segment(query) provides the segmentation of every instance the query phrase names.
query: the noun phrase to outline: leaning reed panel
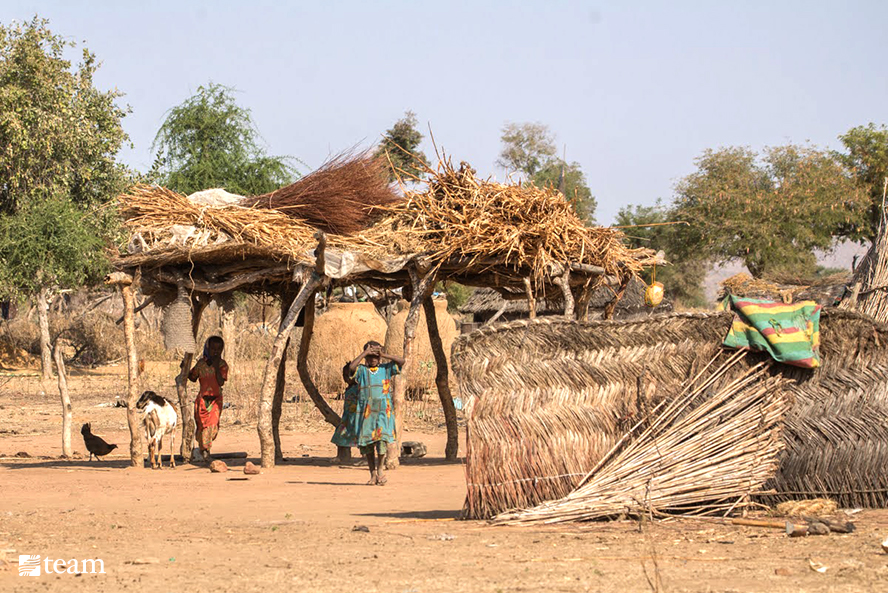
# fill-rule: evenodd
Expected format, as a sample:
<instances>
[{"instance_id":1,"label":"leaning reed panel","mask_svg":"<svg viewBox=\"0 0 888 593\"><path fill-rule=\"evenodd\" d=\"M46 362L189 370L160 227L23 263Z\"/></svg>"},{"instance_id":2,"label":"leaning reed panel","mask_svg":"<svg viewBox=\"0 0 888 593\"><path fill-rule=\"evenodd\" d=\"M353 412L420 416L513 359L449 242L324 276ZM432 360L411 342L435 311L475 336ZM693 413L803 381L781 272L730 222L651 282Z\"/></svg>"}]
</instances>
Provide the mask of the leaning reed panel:
<instances>
[{"instance_id":1,"label":"leaning reed panel","mask_svg":"<svg viewBox=\"0 0 888 593\"><path fill-rule=\"evenodd\" d=\"M624 431L642 411L678 394L684 380L695 374L718 350L731 318L723 312L656 316L640 320L579 323L560 319L523 320L481 329L458 339L453 348L453 368L468 406L466 475L468 484L466 516L482 519L513 508L525 508L566 495ZM788 390L795 399L784 424L785 445L777 472L766 485L777 492L762 499L769 502L824 495L846 505L880 507L888 505L888 347L888 327L864 315L837 309L824 309L821 321L822 366L814 371L775 363L771 371L790 381ZM748 365L766 359L764 354L749 354Z\"/></svg>"},{"instance_id":2,"label":"leaning reed panel","mask_svg":"<svg viewBox=\"0 0 888 593\"><path fill-rule=\"evenodd\" d=\"M468 486L466 516L484 519L507 509L532 506L567 494L646 407L680 392L683 379L694 373L719 350L718 346L732 319L724 312L654 316L650 321L604 321L581 323L559 319L523 320L483 329L458 339L453 348L452 364L468 406L466 474Z\"/></svg>"}]
</instances>

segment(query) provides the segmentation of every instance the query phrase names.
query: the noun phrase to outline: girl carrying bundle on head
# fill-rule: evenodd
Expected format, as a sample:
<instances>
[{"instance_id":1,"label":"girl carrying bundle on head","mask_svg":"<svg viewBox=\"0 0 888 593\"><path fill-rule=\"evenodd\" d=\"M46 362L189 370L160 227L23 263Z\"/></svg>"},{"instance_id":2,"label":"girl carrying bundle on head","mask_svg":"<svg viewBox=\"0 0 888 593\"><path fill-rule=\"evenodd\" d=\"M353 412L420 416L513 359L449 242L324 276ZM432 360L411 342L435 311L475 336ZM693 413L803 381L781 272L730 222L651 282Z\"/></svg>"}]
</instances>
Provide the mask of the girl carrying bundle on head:
<instances>
[{"instance_id":1,"label":"girl carrying bundle on head","mask_svg":"<svg viewBox=\"0 0 888 593\"><path fill-rule=\"evenodd\" d=\"M196 434L201 455L204 461L209 461L212 443L218 434L221 412L223 404L222 388L228 377L228 366L221 356L224 349L224 340L219 336L211 336L206 341L202 356L188 374L189 381L199 381L199 392L195 402L194 414L196 426Z\"/></svg>"},{"instance_id":2,"label":"girl carrying bundle on head","mask_svg":"<svg viewBox=\"0 0 888 593\"><path fill-rule=\"evenodd\" d=\"M371 341L364 345L364 351L346 366L347 380L357 387L357 400L354 416L350 419L356 436L355 441L361 452L367 459L371 477L367 485L384 485L387 481L384 471L384 463L388 444L396 442L396 431L394 411L392 403L393 385L393 378L400 373L400 369L404 362L403 358L384 353L379 342Z\"/></svg>"}]
</instances>

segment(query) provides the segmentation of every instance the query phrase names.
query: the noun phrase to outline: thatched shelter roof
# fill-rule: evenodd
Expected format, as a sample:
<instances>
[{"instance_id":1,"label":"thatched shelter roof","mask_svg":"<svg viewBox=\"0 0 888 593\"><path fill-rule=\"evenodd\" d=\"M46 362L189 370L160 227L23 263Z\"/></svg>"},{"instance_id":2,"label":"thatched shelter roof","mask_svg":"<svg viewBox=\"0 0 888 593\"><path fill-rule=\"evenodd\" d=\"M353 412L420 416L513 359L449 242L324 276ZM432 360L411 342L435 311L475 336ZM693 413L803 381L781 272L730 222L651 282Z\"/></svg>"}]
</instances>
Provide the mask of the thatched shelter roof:
<instances>
[{"instance_id":1,"label":"thatched shelter roof","mask_svg":"<svg viewBox=\"0 0 888 593\"><path fill-rule=\"evenodd\" d=\"M314 266L318 230L327 230L324 274L329 278L379 287L399 287L409 283L408 263L438 270L438 279L453 279L468 285L521 289L528 278L540 299L551 293L556 279L568 270L570 286L596 286L628 279L657 260L652 250L628 248L619 229L584 226L566 200L555 191L527 186L510 186L477 179L466 165L457 170L445 162L428 183L428 189L381 205L380 191L370 176L362 181L375 202L361 203L362 193L351 184L349 197L339 195L338 168L325 171L325 187L309 177L270 195L243 199L233 204L198 203L168 189L140 186L120 198L120 210L130 234L127 253L116 259L116 268L130 272L140 267L144 278L163 284L174 284L176 273L187 271L188 283L211 291L257 288L288 281L295 266ZM343 220L343 212L350 212L361 224ZM337 234L338 228L354 232Z\"/></svg>"},{"instance_id":2,"label":"thatched shelter roof","mask_svg":"<svg viewBox=\"0 0 888 593\"><path fill-rule=\"evenodd\" d=\"M473 517L486 517L515 508L524 508L567 495L612 446L651 407L678 394L689 377L693 377L722 350L721 343L733 320L729 313L679 313L626 321L576 322L555 317L516 321L481 329L460 337L453 346L452 365L467 407L467 513ZM828 307L821 316L821 367L813 370L772 363L771 371L789 379L794 402L787 416L783 437L785 444L777 473L764 487L778 491L767 500L826 496L848 506L885 506L888 502L888 353L888 327L863 315ZM767 355L751 353L746 358L750 366L767 359Z\"/></svg>"},{"instance_id":3,"label":"thatched shelter roof","mask_svg":"<svg viewBox=\"0 0 888 593\"><path fill-rule=\"evenodd\" d=\"M672 310L672 302L666 299L658 306L654 308L647 307L644 302L645 283L637 277L630 280L622 297L618 297L618 292L612 286L602 286L593 291L589 303L589 310L602 310L618 298L614 317L621 318L643 314L665 313ZM496 314L505 303L504 317L528 316L529 305L525 292L520 292L487 288L477 288L459 309L461 313L479 316ZM536 300L536 315L562 315L564 310L564 299L559 293L552 293L552 298Z\"/></svg>"}]
</instances>

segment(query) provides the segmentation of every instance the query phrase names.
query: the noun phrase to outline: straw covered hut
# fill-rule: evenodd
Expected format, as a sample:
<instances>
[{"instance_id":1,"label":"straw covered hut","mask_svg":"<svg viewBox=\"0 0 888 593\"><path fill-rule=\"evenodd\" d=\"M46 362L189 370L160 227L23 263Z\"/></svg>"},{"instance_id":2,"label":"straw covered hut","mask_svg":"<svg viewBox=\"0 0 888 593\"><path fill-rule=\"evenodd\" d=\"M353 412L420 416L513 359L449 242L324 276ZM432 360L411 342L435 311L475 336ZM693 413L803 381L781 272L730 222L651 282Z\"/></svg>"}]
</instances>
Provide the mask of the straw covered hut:
<instances>
[{"instance_id":1,"label":"straw covered hut","mask_svg":"<svg viewBox=\"0 0 888 593\"><path fill-rule=\"evenodd\" d=\"M623 319L660 314L672 311L672 302L666 298L659 306L652 308L646 306L644 300L645 282L638 277L631 279L622 295L612 286L602 286L591 292L586 319L606 319L608 307L614 306L612 318ZM518 293L485 288L480 288L475 290L460 309L460 313L473 316L473 322L480 324L495 321L510 321L529 317L529 304L523 292ZM559 293L548 299L538 300L535 305L536 316L562 315L564 310L564 301Z\"/></svg>"},{"instance_id":2,"label":"straw covered hut","mask_svg":"<svg viewBox=\"0 0 888 593\"><path fill-rule=\"evenodd\" d=\"M382 291L400 289L410 304L404 320L403 352L406 362L393 397L396 419L402 420L402 401L416 357L416 327L421 309L425 314L436 367L435 381L447 422L447 458L456 459L458 438L455 409L449 389L446 357L431 295L436 282L450 280L466 285L525 293L529 302L562 294L565 317L583 316L592 291L607 284L620 291L641 271L659 261L651 250L628 248L619 229L586 227L563 196L551 189L506 185L479 179L465 162L457 170L446 160L430 173L425 189L399 196L387 184L386 165L365 155L338 158L293 184L264 196L238 197L222 192L222 199L190 198L160 187L138 186L119 198L120 211L130 234L127 251L114 261L117 270L107 282L121 287L127 312L135 311L135 288L146 297L141 306L179 301L177 328L196 335L204 306L213 299L226 299L234 290L279 295L282 320L263 374L258 425L263 467L272 467L281 454L278 426L285 379L286 348L297 319L304 319L297 363L302 384L328 423L337 424L339 419L315 386L307 363L315 325L315 294L328 288L361 285ZM176 385L183 414L183 455L191 451L193 424L183 376ZM128 397L133 405L138 396L136 360L131 325L125 322L131 376ZM130 413L132 463L141 463L137 418ZM193 347L185 340L183 368L190 365ZM390 447L393 457L386 462L396 466L399 447Z\"/></svg>"},{"instance_id":3,"label":"straw covered hut","mask_svg":"<svg viewBox=\"0 0 888 593\"><path fill-rule=\"evenodd\" d=\"M685 382L715 357L729 355L720 345L732 322L730 313L678 313L635 320L579 322L554 318L518 321L482 329L459 338L453 348L453 367L467 405L467 515L476 519L565 497L626 431L660 401L677 396ZM888 353L888 327L856 313L828 307L821 316L821 367L812 370L774 363L770 370L785 377L794 400L785 418L784 445L777 472L764 486L775 491L766 501L825 496L849 506L884 506L888 501ZM765 354L748 354L747 366L765 360Z\"/></svg>"}]
</instances>

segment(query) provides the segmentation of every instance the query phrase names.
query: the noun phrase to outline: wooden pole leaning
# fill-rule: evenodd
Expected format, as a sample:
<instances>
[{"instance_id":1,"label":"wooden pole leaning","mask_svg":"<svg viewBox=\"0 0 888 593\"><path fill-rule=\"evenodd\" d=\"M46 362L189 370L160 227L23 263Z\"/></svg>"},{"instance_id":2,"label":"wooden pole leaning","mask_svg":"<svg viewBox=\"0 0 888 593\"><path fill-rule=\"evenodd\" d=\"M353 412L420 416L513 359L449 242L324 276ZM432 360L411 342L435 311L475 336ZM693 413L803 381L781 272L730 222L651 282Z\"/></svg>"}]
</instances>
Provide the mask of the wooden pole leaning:
<instances>
[{"instance_id":1,"label":"wooden pole leaning","mask_svg":"<svg viewBox=\"0 0 888 593\"><path fill-rule=\"evenodd\" d=\"M138 374L139 376L137 353L135 343L135 332L134 317L135 301L133 291L133 277L123 272L114 272L106 277L105 284L118 287L122 295L124 307L124 330L127 364L127 420L130 433L130 454L132 466L140 468L144 465L143 461L141 443L141 433L136 410L139 395Z\"/></svg>"},{"instance_id":2,"label":"wooden pole leaning","mask_svg":"<svg viewBox=\"0 0 888 593\"><path fill-rule=\"evenodd\" d=\"M275 446L272 425L272 412L275 386L279 366L284 350L300 311L324 280L324 250L326 246L326 235L319 231L316 235L319 241L316 253L316 264L313 270L303 266L294 271L294 280L301 280L302 285L281 323L265 368L260 392L257 429L260 442L262 468L272 468L275 464Z\"/></svg>"},{"instance_id":3,"label":"wooden pole leaning","mask_svg":"<svg viewBox=\"0 0 888 593\"><path fill-rule=\"evenodd\" d=\"M274 394L272 404L272 428L275 451L275 461L284 461L280 436L280 422L282 414L282 407L286 385L286 367L287 357L291 340L288 335L276 374ZM288 310L294 299L294 295L288 291L281 294L281 321L282 323Z\"/></svg>"},{"instance_id":4,"label":"wooden pole leaning","mask_svg":"<svg viewBox=\"0 0 888 593\"><path fill-rule=\"evenodd\" d=\"M306 392L325 420L336 429L341 422L341 418L329 405L320 392L310 376L307 361L312 336L315 317L315 294L313 293L309 298L304 307L304 322L302 336L297 357L297 368L301 382ZM337 459L345 460L351 457L351 450L347 447L338 447Z\"/></svg>"},{"instance_id":5,"label":"wooden pole leaning","mask_svg":"<svg viewBox=\"0 0 888 593\"><path fill-rule=\"evenodd\" d=\"M423 306L426 318L431 348L435 359L436 367L436 375L435 380L445 419L447 438L445 449L445 459L449 461L456 461L458 454L458 428L456 410L449 384L449 372L448 365L437 323L435 307L431 297L423 299Z\"/></svg>"},{"instance_id":6,"label":"wooden pole leaning","mask_svg":"<svg viewBox=\"0 0 888 593\"><path fill-rule=\"evenodd\" d=\"M404 426L403 417L403 405L410 374L415 356L415 335L419 317L419 311L424 301L431 293L436 275L436 269L426 270L424 274L420 273L420 262L414 261L407 268L410 275L412 295L407 316L405 320L403 353L404 363L401 373L396 379L393 400L396 429L396 440L394 447L390 447L386 455L385 468L394 469L399 466L400 448Z\"/></svg>"},{"instance_id":7,"label":"wooden pole leaning","mask_svg":"<svg viewBox=\"0 0 888 593\"><path fill-rule=\"evenodd\" d=\"M179 405L180 419L182 434L180 441L180 454L185 462L192 462L193 443L196 427L193 405L188 399L187 390L188 375L194 358L194 353L186 352L180 364L180 373L175 379L177 395ZM210 299L202 299L199 293L192 296L192 335L197 339L202 314Z\"/></svg>"}]
</instances>

